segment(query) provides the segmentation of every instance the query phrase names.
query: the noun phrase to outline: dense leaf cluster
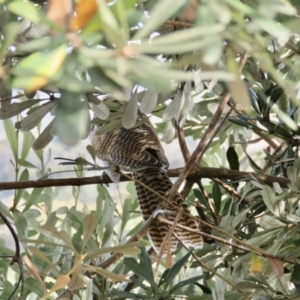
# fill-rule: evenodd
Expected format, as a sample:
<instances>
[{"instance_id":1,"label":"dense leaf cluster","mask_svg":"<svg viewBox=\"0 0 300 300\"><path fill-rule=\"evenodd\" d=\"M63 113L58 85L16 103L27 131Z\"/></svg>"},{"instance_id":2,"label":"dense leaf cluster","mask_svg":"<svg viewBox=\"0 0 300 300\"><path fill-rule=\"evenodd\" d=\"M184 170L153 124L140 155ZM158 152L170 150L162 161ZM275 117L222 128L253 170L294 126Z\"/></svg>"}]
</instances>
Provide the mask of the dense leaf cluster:
<instances>
[{"instance_id":1,"label":"dense leaf cluster","mask_svg":"<svg viewBox=\"0 0 300 300\"><path fill-rule=\"evenodd\" d=\"M142 242L137 242L142 225L135 193L130 182L127 187L129 195L121 205L117 204L104 186L97 186L94 209L78 209L78 200L83 188L73 186L74 206L54 208L53 202L59 191L55 188L16 189L10 209L0 201L0 212L14 227L21 246L19 253L6 246L4 237L0 244L0 299L17 299L15 288L17 273L24 285L16 291L25 299L131 299L227 299L298 299L300 286L299 181L300 168L299 149L299 27L299 0L129 0L41 1L3 0L0 5L0 105L0 117L13 154L11 162L17 182L30 180L29 168L36 169L39 177L47 176L49 170L44 149L56 135L66 144L73 145L80 139L87 139L92 125L102 123L97 135L122 127L130 128L143 122L143 118L154 115L157 121L157 131L167 143L178 139L186 162L191 158L185 147L185 137L208 140L203 152L192 162L196 166L226 168L230 171L254 171L263 176L285 177L291 181L287 188L275 181L270 186L252 176L233 181L221 179L217 176L210 181L195 178L186 184L183 192L187 202L201 220L205 244L202 250L194 251L181 248L171 257L161 261L142 247L149 245L146 236ZM74 171L77 177L85 176L83 166L95 167L95 150L88 146L92 159L68 158L67 164L75 164ZM32 148L37 160L27 158ZM215 121L216 112L221 111L220 117ZM131 238L134 243L125 243Z\"/></svg>"}]
</instances>

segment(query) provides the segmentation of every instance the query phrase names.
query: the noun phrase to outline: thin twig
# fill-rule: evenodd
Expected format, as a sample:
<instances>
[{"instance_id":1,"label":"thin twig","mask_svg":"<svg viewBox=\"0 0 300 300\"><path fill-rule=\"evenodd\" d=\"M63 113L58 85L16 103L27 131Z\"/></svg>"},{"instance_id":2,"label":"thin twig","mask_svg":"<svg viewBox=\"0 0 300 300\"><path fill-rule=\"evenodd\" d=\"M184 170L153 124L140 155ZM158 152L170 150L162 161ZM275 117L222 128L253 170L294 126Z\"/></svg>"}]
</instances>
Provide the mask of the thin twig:
<instances>
[{"instance_id":1,"label":"thin twig","mask_svg":"<svg viewBox=\"0 0 300 300\"><path fill-rule=\"evenodd\" d=\"M219 223L219 221L215 211L215 209L205 189L204 188L202 183L201 180L197 180L197 183L206 201L206 203L210 211L210 213L214 221L215 225L218 225Z\"/></svg>"},{"instance_id":2,"label":"thin twig","mask_svg":"<svg viewBox=\"0 0 300 300\"><path fill-rule=\"evenodd\" d=\"M291 260L288 258L283 258L272 254L267 252L260 248L255 246L249 245L241 240L225 232L219 228L209 224L210 226L211 227L233 239L238 243L242 244L243 246L238 245L231 242L225 239L200 231L200 233L202 236L210 238L223 244L226 244L246 252L250 252L252 251L264 257L276 258L284 262L289 262L287 263L295 264L295 261ZM175 224L175 226L185 230L188 231L195 233L199 233L199 231L190 228L181 224ZM171 225L174 223L166 219L161 215L157 218L160 222L165 223ZM203 222L202 220L199 222Z\"/></svg>"},{"instance_id":3,"label":"thin twig","mask_svg":"<svg viewBox=\"0 0 300 300\"><path fill-rule=\"evenodd\" d=\"M21 289L19 299L22 299L22 297L24 289L24 281L23 268L22 259L20 253L20 246L18 237L14 229L4 214L0 211L0 217L8 228L12 235L15 245L15 255L10 257L12 258L10 265L11 264L12 265L15 263L17 263L19 267L20 272L18 281L16 284L14 289L11 294L8 298L7 300L13 299L12 298L19 287L21 284Z\"/></svg>"},{"instance_id":4,"label":"thin twig","mask_svg":"<svg viewBox=\"0 0 300 300\"><path fill-rule=\"evenodd\" d=\"M232 196L236 197L240 201L242 198L244 203L250 203L252 199L244 198L235 190L232 187L221 180L217 178L212 178L212 182L213 181L219 185L228 193Z\"/></svg>"},{"instance_id":5,"label":"thin twig","mask_svg":"<svg viewBox=\"0 0 300 300\"><path fill-rule=\"evenodd\" d=\"M200 161L203 155L203 150L211 135L215 127L223 112L225 106L229 100L230 99L230 95L228 92L226 95L221 101L217 110L212 118L212 119L205 132L204 133L200 142L193 153L180 174L177 180L172 187L169 193L169 199L172 199L185 179L193 169L195 165L195 163Z\"/></svg>"},{"instance_id":6,"label":"thin twig","mask_svg":"<svg viewBox=\"0 0 300 300\"><path fill-rule=\"evenodd\" d=\"M209 140L204 147L202 151L203 155L201 156L203 156L206 151L211 143L213 142L213 140L220 131L225 123L229 117L233 109L235 108L236 104L234 104L226 114L223 119L219 125L213 133ZM196 162L199 163L202 157L200 156L199 159L200 160Z\"/></svg>"},{"instance_id":7,"label":"thin twig","mask_svg":"<svg viewBox=\"0 0 300 300\"><path fill-rule=\"evenodd\" d=\"M176 122L176 127L178 138L179 144L186 164L188 160L189 160L191 156L187 146L185 137L183 129ZM217 224L218 226L218 219L215 212L214 208L207 193L205 191L200 179L197 179L196 182L197 183L205 198L211 214L214 220L216 226ZM192 188L194 181L188 180L187 180L184 187L183 191L186 193L188 188ZM200 209L200 207L197 208Z\"/></svg>"}]
</instances>

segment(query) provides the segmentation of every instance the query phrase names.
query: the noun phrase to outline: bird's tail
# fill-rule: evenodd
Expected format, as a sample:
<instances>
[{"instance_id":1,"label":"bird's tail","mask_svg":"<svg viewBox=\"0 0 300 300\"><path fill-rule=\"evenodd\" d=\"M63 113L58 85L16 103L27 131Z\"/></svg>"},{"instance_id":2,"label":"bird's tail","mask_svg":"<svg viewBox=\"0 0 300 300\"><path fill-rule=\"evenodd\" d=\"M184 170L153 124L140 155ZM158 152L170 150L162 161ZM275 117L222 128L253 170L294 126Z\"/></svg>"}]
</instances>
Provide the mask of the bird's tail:
<instances>
[{"instance_id":1,"label":"bird's tail","mask_svg":"<svg viewBox=\"0 0 300 300\"><path fill-rule=\"evenodd\" d=\"M172 206L157 195L153 191L167 198L172 185L171 181L165 172L156 168L148 168L144 170L134 173L134 177L137 181L135 183L140 207L144 221L145 221L159 208L173 212L176 211ZM198 225L191 214L184 200L180 194L178 192L170 201L174 206L183 209L183 213L180 217L177 222L191 229L199 231ZM166 235L170 232L170 227L168 224L160 222L156 220L149 230L148 235L154 249L158 253ZM174 231L177 236L186 247L193 247L197 249L202 248L203 244L202 236L198 233L191 232L179 227L175 226ZM176 250L178 241L173 234L170 236L169 243L171 252ZM174 222L176 218L176 214L171 214L165 213L164 216L168 221ZM166 256L167 248L162 251ZM138 183L138 182L144 183L142 185Z\"/></svg>"}]
</instances>

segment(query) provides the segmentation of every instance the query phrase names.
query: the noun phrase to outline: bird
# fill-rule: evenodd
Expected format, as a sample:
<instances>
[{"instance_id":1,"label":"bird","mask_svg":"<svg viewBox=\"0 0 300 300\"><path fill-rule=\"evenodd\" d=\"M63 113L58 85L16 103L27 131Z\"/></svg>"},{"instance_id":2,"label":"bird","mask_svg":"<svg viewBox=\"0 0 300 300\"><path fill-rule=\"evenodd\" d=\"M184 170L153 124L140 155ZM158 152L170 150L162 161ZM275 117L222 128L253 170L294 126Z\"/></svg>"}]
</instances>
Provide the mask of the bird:
<instances>
[{"instance_id":1,"label":"bird","mask_svg":"<svg viewBox=\"0 0 300 300\"><path fill-rule=\"evenodd\" d=\"M90 137L92 146L94 147L97 158L101 159L108 168L106 173L114 183L120 181L120 173L118 170L133 172L133 176L139 205L144 223L148 220L152 214L161 210L164 218L172 222L177 221L178 224L183 225L194 230L193 232L175 226L172 234L169 238L168 243L163 242L170 232L170 225L162 222L157 218L153 221L147 233L152 246L157 253L161 253L164 258L169 252L173 253L177 248L179 239L186 248L192 247L196 249L201 249L203 245L203 241L200 232L199 225L189 210L182 196L177 192L173 198L169 200L171 205L166 199L173 184L166 172L169 166L169 163L164 151L153 126L147 117L139 112L139 119L144 118L144 123L129 129L122 127L100 135L95 134L101 125L95 126L91 131ZM177 217L179 207L183 212Z\"/></svg>"}]
</instances>

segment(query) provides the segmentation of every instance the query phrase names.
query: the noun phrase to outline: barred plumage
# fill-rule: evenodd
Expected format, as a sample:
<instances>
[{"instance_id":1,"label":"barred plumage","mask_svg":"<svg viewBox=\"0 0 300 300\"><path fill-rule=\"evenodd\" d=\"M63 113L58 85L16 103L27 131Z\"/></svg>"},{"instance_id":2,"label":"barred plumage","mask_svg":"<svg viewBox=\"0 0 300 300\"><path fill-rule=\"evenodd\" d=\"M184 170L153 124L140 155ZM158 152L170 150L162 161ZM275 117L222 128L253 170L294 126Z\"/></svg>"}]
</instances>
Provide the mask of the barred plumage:
<instances>
[{"instance_id":1,"label":"barred plumage","mask_svg":"<svg viewBox=\"0 0 300 300\"><path fill-rule=\"evenodd\" d=\"M165 172L168 168L169 164L162 147L150 122L147 121L136 128L128 129L122 128L100 136L95 135L96 128L92 131L91 136L92 144L97 152L97 157L105 161L111 166L115 166L125 170L131 170L135 179L161 195L166 197L173 184ZM139 203L144 222L150 217L157 208L161 208L165 210L175 211L173 207L146 187L139 184L135 183ZM148 232L149 238L156 252L160 252L160 247L171 228L167 224L156 221L151 227ZM171 201L174 206L182 208L184 213L179 219L178 223L188 227L199 231L198 226L189 211L186 204L178 192ZM179 238L187 247L202 248L203 243L202 238L199 233L194 233L175 227L174 231ZM170 239L170 248L172 252L176 250L178 241L173 234ZM113 181L118 181L119 174L110 170L108 174ZM176 218L175 214L164 214L166 219L173 222ZM163 249L164 256L167 250Z\"/></svg>"}]
</instances>

